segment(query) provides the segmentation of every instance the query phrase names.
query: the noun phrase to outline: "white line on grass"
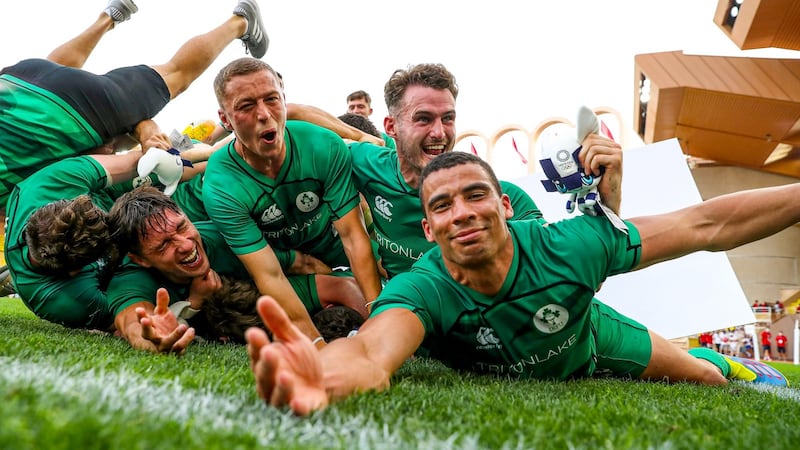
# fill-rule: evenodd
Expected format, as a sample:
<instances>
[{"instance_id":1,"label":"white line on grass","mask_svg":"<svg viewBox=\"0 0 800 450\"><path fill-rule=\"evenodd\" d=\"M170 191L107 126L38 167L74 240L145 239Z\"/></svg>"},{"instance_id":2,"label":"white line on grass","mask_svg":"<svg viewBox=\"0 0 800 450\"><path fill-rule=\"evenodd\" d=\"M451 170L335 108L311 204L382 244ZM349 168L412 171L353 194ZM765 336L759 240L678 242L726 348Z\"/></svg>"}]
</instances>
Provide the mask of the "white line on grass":
<instances>
[{"instance_id":1,"label":"white line on grass","mask_svg":"<svg viewBox=\"0 0 800 450\"><path fill-rule=\"evenodd\" d=\"M263 446L269 446L279 435L281 440L311 447L334 447L384 449L410 448L451 449L470 449L479 447L477 437L452 435L445 439L422 433L416 435L413 442L409 442L391 427L360 416L342 417L331 410L319 417L300 419L287 412L281 412L245 396L225 396L210 391L185 388L176 380L171 381L153 380L127 372L112 372L92 369L87 371L41 363L21 361L0 356L0 384L5 389L24 388L36 390L45 398L55 395L68 398L84 408L116 422L147 416L155 421L174 420L178 423L191 424L191 428L180 431L190 433L194 430L252 435ZM511 446L520 448L518 443Z\"/></svg>"},{"instance_id":2,"label":"white line on grass","mask_svg":"<svg viewBox=\"0 0 800 450\"><path fill-rule=\"evenodd\" d=\"M769 393L781 398L791 400L800 403L800 390L793 388L760 383L755 383L741 382L740 385L749 387L762 392Z\"/></svg>"}]
</instances>

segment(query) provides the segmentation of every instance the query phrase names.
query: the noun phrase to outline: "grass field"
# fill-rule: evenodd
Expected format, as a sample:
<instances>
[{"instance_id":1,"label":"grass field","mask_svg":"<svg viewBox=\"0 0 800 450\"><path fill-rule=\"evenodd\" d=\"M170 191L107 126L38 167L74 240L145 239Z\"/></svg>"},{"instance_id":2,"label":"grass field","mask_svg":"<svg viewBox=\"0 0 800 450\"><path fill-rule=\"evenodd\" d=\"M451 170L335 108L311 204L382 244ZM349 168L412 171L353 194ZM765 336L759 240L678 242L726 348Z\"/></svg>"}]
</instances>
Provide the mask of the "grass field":
<instances>
[{"instance_id":1,"label":"grass field","mask_svg":"<svg viewBox=\"0 0 800 450\"><path fill-rule=\"evenodd\" d=\"M184 357L147 354L129 349L126 343L106 335L70 330L37 319L16 299L0 298L0 449L175 449L179 448L224 449L272 448L455 449L492 448L592 449L601 448L704 449L796 449L800 443L800 389L737 384L719 388L599 379L564 382L518 381L459 374L435 362L422 359L407 363L396 376L389 392L358 395L305 419L263 405L255 394L244 347L213 344L194 344ZM800 366L774 363L796 386L800 386Z\"/></svg>"}]
</instances>

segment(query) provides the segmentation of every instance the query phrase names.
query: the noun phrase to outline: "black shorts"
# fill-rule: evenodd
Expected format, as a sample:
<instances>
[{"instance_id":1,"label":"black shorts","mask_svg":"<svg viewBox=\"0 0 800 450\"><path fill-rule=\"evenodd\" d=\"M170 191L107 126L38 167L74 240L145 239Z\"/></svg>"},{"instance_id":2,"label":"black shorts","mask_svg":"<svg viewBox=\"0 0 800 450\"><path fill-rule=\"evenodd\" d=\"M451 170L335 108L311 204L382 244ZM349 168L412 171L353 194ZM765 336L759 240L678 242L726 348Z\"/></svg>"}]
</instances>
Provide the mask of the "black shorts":
<instances>
[{"instance_id":1,"label":"black shorts","mask_svg":"<svg viewBox=\"0 0 800 450\"><path fill-rule=\"evenodd\" d=\"M105 141L122 134L131 132L140 121L153 118L171 100L168 87L160 75L149 66L141 65L115 69L103 75L98 75L79 69L63 66L44 59L27 59L4 69L0 73L7 73L50 92L56 95L70 105L84 118Z\"/></svg>"}]
</instances>

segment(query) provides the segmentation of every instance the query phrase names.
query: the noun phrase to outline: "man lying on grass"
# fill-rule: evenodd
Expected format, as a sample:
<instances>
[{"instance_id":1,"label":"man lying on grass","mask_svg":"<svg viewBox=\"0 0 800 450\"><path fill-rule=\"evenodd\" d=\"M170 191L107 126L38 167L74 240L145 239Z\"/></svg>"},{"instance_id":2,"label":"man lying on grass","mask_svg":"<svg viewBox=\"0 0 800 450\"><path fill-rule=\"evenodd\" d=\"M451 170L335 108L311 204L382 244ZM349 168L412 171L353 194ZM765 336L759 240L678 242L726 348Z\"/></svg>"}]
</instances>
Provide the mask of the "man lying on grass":
<instances>
[{"instance_id":1,"label":"man lying on grass","mask_svg":"<svg viewBox=\"0 0 800 450\"><path fill-rule=\"evenodd\" d=\"M195 336L195 329L185 324L179 324L179 317L191 318L200 310L205 302L224 287L219 274L245 279L249 275L240 260L230 249L212 222L192 223L173 200L155 188L144 186L121 195L109 212L109 227L115 231L114 238L122 252L128 252L127 259L114 274L107 289L107 295L117 332L136 348L155 352L182 353ZM341 304L352 307L366 316L363 296L352 278L318 274L288 276L288 281L311 315L328 305ZM209 335L214 337L216 323L208 323ZM173 312L169 305L177 305Z\"/></svg>"},{"instance_id":2,"label":"man lying on grass","mask_svg":"<svg viewBox=\"0 0 800 450\"><path fill-rule=\"evenodd\" d=\"M627 232L618 230L606 217L580 216L545 226L532 221L506 221L513 213L507 196L501 194L491 167L474 155L455 151L438 156L422 171L420 196L425 216L422 222L426 237L437 244L408 272L391 280L373 305L371 316L353 338L336 340L319 351L289 320L274 300L263 296L258 303L259 312L276 339L272 343L262 329L247 330L248 349L259 395L274 406L288 405L299 415L323 408L332 401L360 391L388 388L391 376L420 346L452 368L506 376L560 380L606 373L621 377L719 385L733 378L755 380L755 373L709 349L693 349L688 353L594 298L596 288L610 275L626 272L702 250L723 251L767 236L799 222L800 184L741 192L713 199L670 213L626 220Z\"/></svg>"}]
</instances>

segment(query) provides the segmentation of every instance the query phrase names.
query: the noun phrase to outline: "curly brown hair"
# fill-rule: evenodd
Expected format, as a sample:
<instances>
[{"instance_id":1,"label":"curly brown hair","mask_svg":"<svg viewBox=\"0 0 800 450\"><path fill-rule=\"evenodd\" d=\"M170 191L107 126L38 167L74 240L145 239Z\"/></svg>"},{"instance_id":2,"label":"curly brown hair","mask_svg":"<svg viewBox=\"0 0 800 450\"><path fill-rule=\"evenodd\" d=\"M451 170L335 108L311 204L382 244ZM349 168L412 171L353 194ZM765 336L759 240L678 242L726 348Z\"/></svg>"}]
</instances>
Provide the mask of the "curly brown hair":
<instances>
[{"instance_id":1,"label":"curly brown hair","mask_svg":"<svg viewBox=\"0 0 800 450\"><path fill-rule=\"evenodd\" d=\"M409 86L416 85L428 87L439 90L449 90L455 99L458 94L458 87L454 76L441 64L418 64L404 69L400 69L396 70L384 86L384 97L389 113L396 116L405 92Z\"/></svg>"},{"instance_id":2,"label":"curly brown hair","mask_svg":"<svg viewBox=\"0 0 800 450\"><path fill-rule=\"evenodd\" d=\"M234 343L245 343L244 332L251 327L259 327L266 330L265 325L257 313L256 304L260 294L253 280L238 279L221 275L222 288L215 293L204 303L202 308L211 329L211 334L218 338L224 338Z\"/></svg>"},{"instance_id":3,"label":"curly brown hair","mask_svg":"<svg viewBox=\"0 0 800 450\"><path fill-rule=\"evenodd\" d=\"M30 216L25 226L25 239L33 262L43 272L54 275L65 275L112 253L114 249L107 221L107 213L92 203L91 198L87 195L82 195L74 199L55 201L41 207Z\"/></svg>"},{"instance_id":4,"label":"curly brown hair","mask_svg":"<svg viewBox=\"0 0 800 450\"><path fill-rule=\"evenodd\" d=\"M211 339L224 339L233 343L245 343L244 333L249 327L258 327L264 329L271 337L271 333L266 327L257 312L256 305L260 294L254 282L247 279L239 279L221 275L222 288L205 301L202 309L209 326ZM312 320L323 338L328 342L341 337L346 337L350 331L356 329L364 322L364 318L356 311L348 307L338 305L323 309L312 316Z\"/></svg>"}]
</instances>

